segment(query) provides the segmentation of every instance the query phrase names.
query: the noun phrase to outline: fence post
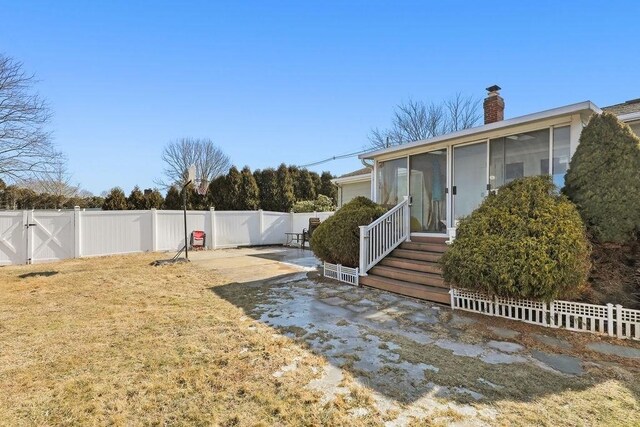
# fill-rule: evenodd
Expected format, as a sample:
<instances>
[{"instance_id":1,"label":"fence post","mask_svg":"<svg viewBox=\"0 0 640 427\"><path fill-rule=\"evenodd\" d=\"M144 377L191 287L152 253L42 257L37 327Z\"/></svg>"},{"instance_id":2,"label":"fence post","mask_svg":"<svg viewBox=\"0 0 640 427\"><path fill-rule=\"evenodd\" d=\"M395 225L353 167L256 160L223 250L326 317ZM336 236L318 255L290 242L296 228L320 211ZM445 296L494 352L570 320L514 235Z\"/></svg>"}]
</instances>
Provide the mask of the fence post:
<instances>
[{"instance_id":1,"label":"fence post","mask_svg":"<svg viewBox=\"0 0 640 427\"><path fill-rule=\"evenodd\" d=\"M367 248L368 240L366 237L367 230L367 226L359 226L360 237L359 254L359 276L366 276L366 255L368 252L368 246Z\"/></svg>"},{"instance_id":2,"label":"fence post","mask_svg":"<svg viewBox=\"0 0 640 427\"><path fill-rule=\"evenodd\" d=\"M607 305L607 332L609 336L614 336L614 326L613 321L614 323L613 308L613 304L609 303Z\"/></svg>"},{"instance_id":3,"label":"fence post","mask_svg":"<svg viewBox=\"0 0 640 427\"><path fill-rule=\"evenodd\" d=\"M616 306L616 314L617 338L623 338L623 323L621 320L622 316L621 315L623 307L622 305L618 304Z\"/></svg>"},{"instance_id":4,"label":"fence post","mask_svg":"<svg viewBox=\"0 0 640 427\"><path fill-rule=\"evenodd\" d=\"M337 277L338 281L342 281L342 266L341 264L337 264Z\"/></svg>"},{"instance_id":5,"label":"fence post","mask_svg":"<svg viewBox=\"0 0 640 427\"><path fill-rule=\"evenodd\" d=\"M158 232L157 227L157 212L156 208L151 208L150 210L151 222L151 251L154 252L158 250L157 237Z\"/></svg>"},{"instance_id":6,"label":"fence post","mask_svg":"<svg viewBox=\"0 0 640 427\"><path fill-rule=\"evenodd\" d=\"M210 223L211 235L209 239L209 245L210 249L216 249L216 220L215 209L214 207L210 207Z\"/></svg>"},{"instance_id":7,"label":"fence post","mask_svg":"<svg viewBox=\"0 0 640 427\"><path fill-rule=\"evenodd\" d=\"M79 206L74 206L74 258L81 258L81 212Z\"/></svg>"},{"instance_id":8,"label":"fence post","mask_svg":"<svg viewBox=\"0 0 640 427\"><path fill-rule=\"evenodd\" d=\"M555 316L555 302L553 301L551 301L549 305L549 326L552 327L556 327Z\"/></svg>"},{"instance_id":9,"label":"fence post","mask_svg":"<svg viewBox=\"0 0 640 427\"><path fill-rule=\"evenodd\" d=\"M260 234L259 238L260 240L260 244L264 244L264 223L263 210L261 209L258 210L259 220L259 230Z\"/></svg>"},{"instance_id":10,"label":"fence post","mask_svg":"<svg viewBox=\"0 0 640 427\"><path fill-rule=\"evenodd\" d=\"M290 223L289 228L289 232L293 233L294 232L294 213L292 209L289 213L289 221Z\"/></svg>"},{"instance_id":11,"label":"fence post","mask_svg":"<svg viewBox=\"0 0 640 427\"><path fill-rule=\"evenodd\" d=\"M454 303L455 297L454 292L455 292L454 288L450 288L449 295L450 293L450 301L451 309L454 310L455 310L455 301Z\"/></svg>"}]
</instances>

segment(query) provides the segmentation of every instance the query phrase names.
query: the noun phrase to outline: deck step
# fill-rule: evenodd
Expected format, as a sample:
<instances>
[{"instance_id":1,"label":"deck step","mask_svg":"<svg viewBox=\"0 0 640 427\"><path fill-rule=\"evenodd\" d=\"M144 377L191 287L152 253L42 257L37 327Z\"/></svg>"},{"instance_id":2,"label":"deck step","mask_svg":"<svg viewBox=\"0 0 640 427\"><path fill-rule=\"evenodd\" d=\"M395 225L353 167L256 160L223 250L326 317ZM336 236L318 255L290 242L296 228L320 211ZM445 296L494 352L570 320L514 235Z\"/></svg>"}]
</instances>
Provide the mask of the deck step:
<instances>
[{"instance_id":1,"label":"deck step","mask_svg":"<svg viewBox=\"0 0 640 427\"><path fill-rule=\"evenodd\" d=\"M433 262L437 262L441 258L442 254L434 252L427 252L415 250L398 248L391 252L390 256L400 258L416 260Z\"/></svg>"},{"instance_id":2,"label":"deck step","mask_svg":"<svg viewBox=\"0 0 640 427\"><path fill-rule=\"evenodd\" d=\"M417 284L439 287L448 288L440 274L427 273L419 271L409 270L381 265L376 265L370 270L370 274Z\"/></svg>"},{"instance_id":3,"label":"deck step","mask_svg":"<svg viewBox=\"0 0 640 427\"><path fill-rule=\"evenodd\" d=\"M444 304L450 304L450 297L448 288L435 287L422 285L375 275L369 275L360 278L360 284L378 289L392 292L403 295Z\"/></svg>"},{"instance_id":4,"label":"deck step","mask_svg":"<svg viewBox=\"0 0 640 427\"><path fill-rule=\"evenodd\" d=\"M445 244L446 246L447 237L443 237L421 236L416 236L412 235L411 238L411 242L424 243Z\"/></svg>"},{"instance_id":5,"label":"deck step","mask_svg":"<svg viewBox=\"0 0 640 427\"><path fill-rule=\"evenodd\" d=\"M446 244L432 243L428 243L416 242L412 241L410 242L403 242L400 246L401 249L406 249L426 252L443 253L449 248Z\"/></svg>"},{"instance_id":6,"label":"deck step","mask_svg":"<svg viewBox=\"0 0 640 427\"><path fill-rule=\"evenodd\" d=\"M435 274L441 274L441 270L440 266L437 262L418 260L392 256L386 256L378 265L398 268L406 270L416 271Z\"/></svg>"}]
</instances>

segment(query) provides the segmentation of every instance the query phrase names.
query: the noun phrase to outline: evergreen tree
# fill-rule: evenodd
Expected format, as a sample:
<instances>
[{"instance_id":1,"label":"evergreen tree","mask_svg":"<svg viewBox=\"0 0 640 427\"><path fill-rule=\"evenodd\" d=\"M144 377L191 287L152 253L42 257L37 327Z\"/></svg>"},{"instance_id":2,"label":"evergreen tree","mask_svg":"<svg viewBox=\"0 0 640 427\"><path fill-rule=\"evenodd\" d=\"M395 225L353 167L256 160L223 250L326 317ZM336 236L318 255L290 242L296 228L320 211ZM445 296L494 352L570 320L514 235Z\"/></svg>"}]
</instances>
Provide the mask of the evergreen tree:
<instances>
[{"instance_id":1,"label":"evergreen tree","mask_svg":"<svg viewBox=\"0 0 640 427\"><path fill-rule=\"evenodd\" d=\"M164 209L171 210L179 210L183 208L183 203L181 195L179 190L175 186L171 186L168 190L165 198L164 205Z\"/></svg>"},{"instance_id":2,"label":"evergreen tree","mask_svg":"<svg viewBox=\"0 0 640 427\"><path fill-rule=\"evenodd\" d=\"M144 199L145 197L145 208L150 209L154 208L157 209L161 209L164 203L164 199L161 193L156 189L151 190L145 190Z\"/></svg>"},{"instance_id":3,"label":"evergreen tree","mask_svg":"<svg viewBox=\"0 0 640 427\"><path fill-rule=\"evenodd\" d=\"M316 191L312 177L309 171L304 169L299 172L298 181L299 195L295 195L297 200L315 200L316 196Z\"/></svg>"},{"instance_id":4,"label":"evergreen tree","mask_svg":"<svg viewBox=\"0 0 640 427\"><path fill-rule=\"evenodd\" d=\"M289 174L292 180L294 192L295 199L298 200L302 200L300 199L301 191L300 180L300 175L301 171L297 166L293 165L289 165L288 168Z\"/></svg>"},{"instance_id":5,"label":"evergreen tree","mask_svg":"<svg viewBox=\"0 0 640 427\"><path fill-rule=\"evenodd\" d=\"M321 186L321 180L319 174L316 172L310 171L311 178L313 182L314 187L316 196L322 194L321 191L322 187Z\"/></svg>"},{"instance_id":6,"label":"evergreen tree","mask_svg":"<svg viewBox=\"0 0 640 427\"><path fill-rule=\"evenodd\" d=\"M293 206L295 199L293 184L289 171L286 165L283 162L276 171L276 183L277 187L276 200L277 210L281 212L289 212Z\"/></svg>"},{"instance_id":7,"label":"evergreen tree","mask_svg":"<svg viewBox=\"0 0 640 427\"><path fill-rule=\"evenodd\" d=\"M141 210L146 209L146 201L143 193L137 185L133 189L127 199L127 203L128 209L133 210Z\"/></svg>"},{"instance_id":8,"label":"evergreen tree","mask_svg":"<svg viewBox=\"0 0 640 427\"><path fill-rule=\"evenodd\" d=\"M235 166L232 166L229 171L226 178L226 182L224 198L226 202L227 210L242 210L241 206L242 204L240 200L241 196L242 178L241 174Z\"/></svg>"},{"instance_id":9,"label":"evergreen tree","mask_svg":"<svg viewBox=\"0 0 640 427\"><path fill-rule=\"evenodd\" d=\"M102 210L127 210L127 200L125 195L122 189L118 187L113 187L110 191L106 197L102 206Z\"/></svg>"},{"instance_id":10,"label":"evergreen tree","mask_svg":"<svg viewBox=\"0 0 640 427\"><path fill-rule=\"evenodd\" d=\"M217 210L225 210L226 208L225 193L226 195L226 182L227 178L224 174L214 179L209 185L208 192L207 196L210 204L212 206Z\"/></svg>"},{"instance_id":11,"label":"evergreen tree","mask_svg":"<svg viewBox=\"0 0 640 427\"><path fill-rule=\"evenodd\" d=\"M261 209L268 211L279 211L278 198L278 186L275 169L269 168L259 172L259 179L255 180L259 183L259 189L260 205Z\"/></svg>"},{"instance_id":12,"label":"evergreen tree","mask_svg":"<svg viewBox=\"0 0 640 427\"><path fill-rule=\"evenodd\" d=\"M606 112L600 115L593 116L582 132L579 145L570 162L570 166L565 178L565 194L576 204L581 215L593 235L601 242L624 243L635 239L640 228L640 153L640 140L627 125L619 121L615 115Z\"/></svg>"},{"instance_id":13,"label":"evergreen tree","mask_svg":"<svg viewBox=\"0 0 640 427\"><path fill-rule=\"evenodd\" d=\"M258 209L260 202L259 189L254 176L248 166L245 166L241 172L241 185L239 203L238 208L242 210L254 210Z\"/></svg>"},{"instance_id":14,"label":"evergreen tree","mask_svg":"<svg viewBox=\"0 0 640 427\"><path fill-rule=\"evenodd\" d=\"M323 171L320 177L320 189L319 194L322 194L328 197L332 200L334 204L337 204L337 186L330 181L335 178L329 171Z\"/></svg>"}]
</instances>

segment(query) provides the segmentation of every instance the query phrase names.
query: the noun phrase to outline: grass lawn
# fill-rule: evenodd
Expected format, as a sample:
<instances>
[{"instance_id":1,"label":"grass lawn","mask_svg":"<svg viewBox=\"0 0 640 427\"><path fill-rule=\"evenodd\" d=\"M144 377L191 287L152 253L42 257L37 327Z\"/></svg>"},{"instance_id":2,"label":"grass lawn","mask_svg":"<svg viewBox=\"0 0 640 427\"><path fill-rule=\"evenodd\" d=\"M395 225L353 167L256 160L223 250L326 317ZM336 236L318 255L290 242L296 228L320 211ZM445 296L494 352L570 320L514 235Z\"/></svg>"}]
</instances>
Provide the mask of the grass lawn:
<instances>
[{"instance_id":1,"label":"grass lawn","mask_svg":"<svg viewBox=\"0 0 640 427\"><path fill-rule=\"evenodd\" d=\"M229 281L213 272L190 265L155 267L148 266L159 254L127 256L72 260L52 264L0 267L0 425L240 425L380 425L394 415L378 411L372 403L372 391L357 384L346 375L343 385L348 392L326 403L320 393L306 386L323 372L324 360L308 351L302 343L284 337L277 331L255 321L236 306L210 290ZM498 424L526 424L540 416L553 425L562 424L562 414L569 410L590 425L593 420L611 419L614 425L636 420L640 411L636 397L639 393L637 377L625 370L611 370L616 375L594 382L593 386L546 397L530 402L504 400L490 406L498 412ZM459 421L459 413L442 411L439 419ZM367 416L353 417L353 408L370 407ZM429 420L415 421L416 425L429 425ZM296 365L294 374L282 368ZM603 402L599 407L591 404L596 400Z\"/></svg>"},{"instance_id":2,"label":"grass lawn","mask_svg":"<svg viewBox=\"0 0 640 427\"><path fill-rule=\"evenodd\" d=\"M249 319L241 320L242 311L217 296L207 288L223 282L220 278L187 265L152 267L148 265L159 254L71 260L53 264L0 268L0 343L0 423L6 425L75 425L79 424L154 425L210 425L270 425L279 421L314 424L340 418L339 410L321 413L317 397L303 386L310 381L311 369L299 369L296 376L278 379L271 374L297 356L310 365L322 363L292 343ZM33 275L35 271L52 275Z\"/></svg>"}]
</instances>

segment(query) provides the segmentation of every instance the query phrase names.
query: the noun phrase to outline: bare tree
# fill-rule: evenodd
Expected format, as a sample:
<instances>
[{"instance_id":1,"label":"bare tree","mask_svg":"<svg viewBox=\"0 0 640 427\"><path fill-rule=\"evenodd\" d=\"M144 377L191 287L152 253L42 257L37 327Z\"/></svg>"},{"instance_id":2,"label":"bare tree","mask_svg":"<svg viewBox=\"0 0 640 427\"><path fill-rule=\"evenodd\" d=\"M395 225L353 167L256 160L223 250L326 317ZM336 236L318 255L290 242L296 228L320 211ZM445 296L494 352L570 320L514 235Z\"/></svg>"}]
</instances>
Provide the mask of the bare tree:
<instances>
[{"instance_id":1,"label":"bare tree","mask_svg":"<svg viewBox=\"0 0 640 427\"><path fill-rule=\"evenodd\" d=\"M479 109L480 101L471 97L465 97L459 93L449 99L438 104L434 103L426 104L421 101L410 100L397 105L394 111L391 128L382 130L376 128L371 131L369 138L371 148L378 149L387 147L430 138L451 132L472 127L477 124L481 116Z\"/></svg>"},{"instance_id":2,"label":"bare tree","mask_svg":"<svg viewBox=\"0 0 640 427\"><path fill-rule=\"evenodd\" d=\"M191 165L195 165L197 179L208 182L225 173L230 169L230 161L228 156L209 139L203 139L183 138L168 144L164 149L162 154L162 158L166 165L164 171L165 180L156 183L166 188L175 185L182 185L186 182L188 169Z\"/></svg>"},{"instance_id":3,"label":"bare tree","mask_svg":"<svg viewBox=\"0 0 640 427\"><path fill-rule=\"evenodd\" d=\"M16 61L9 57L0 54L0 177L6 180L19 180L50 170L52 164L60 159L60 154L54 149L49 133L44 129L51 115L45 101L37 94L32 92L32 86L36 83L34 75L26 74L21 63Z\"/></svg>"},{"instance_id":4,"label":"bare tree","mask_svg":"<svg viewBox=\"0 0 640 427\"><path fill-rule=\"evenodd\" d=\"M72 184L72 177L67 168L66 158L61 156L52 161L47 170L36 173L34 177L29 179L24 180L19 183L20 186L32 190L37 193L46 194L50 196L55 208L60 208L68 199L76 197L83 197L87 195L87 192L82 191L79 186Z\"/></svg>"}]
</instances>

